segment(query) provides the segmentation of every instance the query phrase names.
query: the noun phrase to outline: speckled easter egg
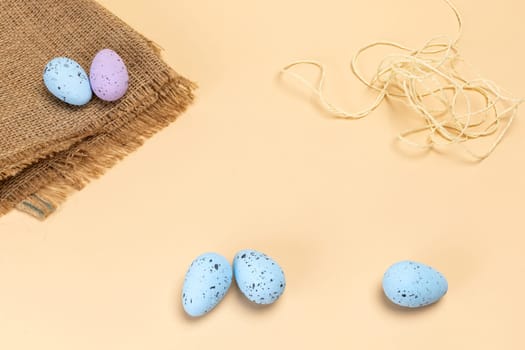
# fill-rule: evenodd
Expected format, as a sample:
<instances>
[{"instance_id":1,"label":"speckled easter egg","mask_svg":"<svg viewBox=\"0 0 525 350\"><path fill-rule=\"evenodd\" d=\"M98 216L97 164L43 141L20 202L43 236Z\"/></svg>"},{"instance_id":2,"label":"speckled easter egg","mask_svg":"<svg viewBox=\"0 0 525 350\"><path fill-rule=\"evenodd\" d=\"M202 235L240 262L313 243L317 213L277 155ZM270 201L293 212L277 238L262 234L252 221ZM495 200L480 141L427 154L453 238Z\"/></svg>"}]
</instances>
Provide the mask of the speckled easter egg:
<instances>
[{"instance_id":1,"label":"speckled easter egg","mask_svg":"<svg viewBox=\"0 0 525 350\"><path fill-rule=\"evenodd\" d=\"M191 264L186 274L182 292L182 301L183 307L187 314L194 317L202 316L210 311L223 299L231 284L232 280L232 269L228 260L222 256L215 253L205 253L196 258Z\"/></svg>"},{"instance_id":2,"label":"speckled easter egg","mask_svg":"<svg viewBox=\"0 0 525 350\"><path fill-rule=\"evenodd\" d=\"M71 105L80 106L87 104L92 99L92 93L88 77L86 73L79 63L67 57L58 57L51 60L44 69L43 78L44 83L49 92L59 99Z\"/></svg>"},{"instance_id":3,"label":"speckled easter egg","mask_svg":"<svg viewBox=\"0 0 525 350\"><path fill-rule=\"evenodd\" d=\"M426 306L435 303L445 295L448 289L448 283L444 276L439 272L431 267L424 264L412 261L401 261L388 268L384 275L382 283L384 292L388 299L399 306L411 308L416 308Z\"/></svg>"},{"instance_id":4,"label":"speckled easter egg","mask_svg":"<svg viewBox=\"0 0 525 350\"><path fill-rule=\"evenodd\" d=\"M120 56L115 51L108 49L103 49L96 54L92 62L90 70L90 82L94 93L101 99L105 101L115 101L123 97L127 90L129 81L128 71L124 62Z\"/></svg>"},{"instance_id":5,"label":"speckled easter egg","mask_svg":"<svg viewBox=\"0 0 525 350\"><path fill-rule=\"evenodd\" d=\"M286 285L284 272L275 260L264 254L254 250L242 250L236 254L233 263L234 276L237 284L242 293L251 301L258 304L273 304L283 293Z\"/></svg>"}]
</instances>

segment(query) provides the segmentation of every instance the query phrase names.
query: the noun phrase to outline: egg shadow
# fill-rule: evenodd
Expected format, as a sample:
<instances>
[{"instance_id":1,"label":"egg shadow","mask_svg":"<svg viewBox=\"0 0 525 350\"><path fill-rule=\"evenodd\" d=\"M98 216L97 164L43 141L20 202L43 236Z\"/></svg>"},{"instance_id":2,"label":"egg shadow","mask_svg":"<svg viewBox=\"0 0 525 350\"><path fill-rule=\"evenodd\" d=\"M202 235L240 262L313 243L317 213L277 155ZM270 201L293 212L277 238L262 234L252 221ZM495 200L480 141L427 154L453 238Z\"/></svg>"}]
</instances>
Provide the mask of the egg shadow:
<instances>
[{"instance_id":1,"label":"egg shadow","mask_svg":"<svg viewBox=\"0 0 525 350\"><path fill-rule=\"evenodd\" d=\"M231 291L230 289L225 297L212 309L208 312L201 316L195 317L188 315L185 310L182 303L181 296L182 285L174 289L176 290L171 294L173 297L173 303L174 301L173 307L174 315L177 319L181 319L186 322L197 323L202 322L206 319L211 319L210 314L215 314L216 310L221 308L221 305L225 303L226 299L228 299L228 295Z\"/></svg>"},{"instance_id":2,"label":"egg shadow","mask_svg":"<svg viewBox=\"0 0 525 350\"><path fill-rule=\"evenodd\" d=\"M428 311L434 309L438 306L439 302L434 303L423 307L417 308L409 308L400 306L394 303L388 299L384 293L381 285L376 288L377 292L376 294L379 301L383 308L390 312L394 312L398 314L419 314L425 312L430 312Z\"/></svg>"},{"instance_id":3,"label":"egg shadow","mask_svg":"<svg viewBox=\"0 0 525 350\"><path fill-rule=\"evenodd\" d=\"M214 308L204 315L197 317L192 317L186 313L182 304L180 293L181 287L176 289L176 291L171 295L174 295L174 312L176 317L182 319L186 322L196 323L201 322L204 318L209 319L209 315L219 311L217 310L222 308L222 305L230 303L229 300L233 300L249 312L253 312L259 314L269 313L274 308L273 306L278 303L280 298L272 304L265 305L253 303L241 292L236 283L235 279L233 279L232 283L225 296Z\"/></svg>"},{"instance_id":4,"label":"egg shadow","mask_svg":"<svg viewBox=\"0 0 525 350\"><path fill-rule=\"evenodd\" d=\"M171 293L173 297L174 307L174 313L177 318L182 318L184 321L189 322L196 322L200 321L203 317L193 317L189 315L186 313L182 304L180 292L182 289L182 285L179 289L178 287L175 292Z\"/></svg>"},{"instance_id":5,"label":"egg shadow","mask_svg":"<svg viewBox=\"0 0 525 350\"><path fill-rule=\"evenodd\" d=\"M280 298L273 303L264 305L255 303L250 301L240 290L237 285L235 280L233 280L229 292L230 293L235 295L233 296L236 300L242 307L250 312L255 312L259 314L266 313L270 312L274 307L274 305L278 303Z\"/></svg>"},{"instance_id":6,"label":"egg shadow","mask_svg":"<svg viewBox=\"0 0 525 350\"><path fill-rule=\"evenodd\" d=\"M426 254L421 257L421 261L430 261L441 273L445 275L450 287L450 283L454 285L454 289L463 288L473 277L477 273L485 269L488 262L484 259L477 256L476 252L485 252L487 248L484 247L480 242L474 247L472 242L469 238L462 241L452 238L461 234L460 229L455 229L441 235L434 241L429 243L429 247L425 249Z\"/></svg>"}]
</instances>

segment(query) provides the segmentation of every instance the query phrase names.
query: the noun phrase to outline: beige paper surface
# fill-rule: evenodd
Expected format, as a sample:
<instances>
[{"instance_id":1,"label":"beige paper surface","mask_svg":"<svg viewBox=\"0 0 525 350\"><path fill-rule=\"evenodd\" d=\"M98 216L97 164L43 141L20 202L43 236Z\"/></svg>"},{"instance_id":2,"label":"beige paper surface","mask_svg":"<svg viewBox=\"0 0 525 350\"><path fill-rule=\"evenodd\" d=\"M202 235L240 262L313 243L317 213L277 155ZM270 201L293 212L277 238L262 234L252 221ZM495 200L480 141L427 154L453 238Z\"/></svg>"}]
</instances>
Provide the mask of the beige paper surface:
<instances>
[{"instance_id":1,"label":"beige paper surface","mask_svg":"<svg viewBox=\"0 0 525 350\"><path fill-rule=\"evenodd\" d=\"M356 111L374 98L347 70L350 57L362 45L380 39L399 41L415 47L437 34L455 34L454 16L441 1L389 0L345 1L242 1L102 0L102 4L164 48L166 59L177 71L199 82L198 98L189 111L104 176L76 194L48 221L41 223L17 212L0 219L0 348L12 350L175 349L524 349L523 329L525 274L525 223L524 109L502 144L489 159L480 164L467 163L450 154L406 152L394 142L395 135L413 122L406 108L387 103L363 121L336 121L324 115L305 91L279 81L275 75L282 66L296 59L316 59L328 64L327 93L339 104ZM185 318L179 298L187 265L200 253L213 250L231 259L236 251L245 248L260 249L280 262L288 278L287 290L277 304L263 309L251 306L234 287L213 313L197 321ZM456 0L465 22L462 53L479 71L520 97L525 95L523 64L525 60L523 15L525 4L514 0L491 2ZM417 311L400 310L386 303L380 289L381 276L390 263L409 258L433 265L448 278L450 291L437 305ZM370 55L363 67L371 73L381 55Z\"/></svg>"}]
</instances>

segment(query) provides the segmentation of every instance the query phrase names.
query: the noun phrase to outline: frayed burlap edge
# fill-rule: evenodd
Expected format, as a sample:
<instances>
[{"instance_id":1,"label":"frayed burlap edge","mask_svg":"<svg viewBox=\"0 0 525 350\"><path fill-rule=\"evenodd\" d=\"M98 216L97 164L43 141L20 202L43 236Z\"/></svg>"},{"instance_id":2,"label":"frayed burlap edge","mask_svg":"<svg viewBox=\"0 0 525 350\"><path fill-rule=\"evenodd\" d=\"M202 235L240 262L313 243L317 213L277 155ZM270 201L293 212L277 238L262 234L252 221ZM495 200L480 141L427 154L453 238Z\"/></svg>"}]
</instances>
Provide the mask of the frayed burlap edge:
<instances>
[{"instance_id":1,"label":"frayed burlap edge","mask_svg":"<svg viewBox=\"0 0 525 350\"><path fill-rule=\"evenodd\" d=\"M23 151L19 151L13 154L9 154L0 160L1 167L0 168L0 182L18 174L26 168L36 163L41 160L52 156L56 153L69 149L73 144L82 140L87 131L83 130L79 130L77 135L73 135L67 139L61 140L53 140L47 143L39 143L38 145L34 145ZM160 45L140 34L139 34L147 43L156 55L160 57L162 52ZM103 120L101 121L95 121L86 128L90 130L97 128L105 127L106 125ZM50 148L55 151L51 154L49 152Z\"/></svg>"},{"instance_id":2,"label":"frayed burlap edge","mask_svg":"<svg viewBox=\"0 0 525 350\"><path fill-rule=\"evenodd\" d=\"M108 118L113 120L107 132L85 138L68 149L43 160L25 170L19 175L7 180L0 192L0 216L16 208L43 220L52 213L72 192L80 190L92 180L98 178L119 161L142 145L145 140L174 121L191 103L194 98L193 91L197 85L171 70L158 76L149 86L144 86L144 97L133 111L116 110L109 113Z\"/></svg>"}]
</instances>

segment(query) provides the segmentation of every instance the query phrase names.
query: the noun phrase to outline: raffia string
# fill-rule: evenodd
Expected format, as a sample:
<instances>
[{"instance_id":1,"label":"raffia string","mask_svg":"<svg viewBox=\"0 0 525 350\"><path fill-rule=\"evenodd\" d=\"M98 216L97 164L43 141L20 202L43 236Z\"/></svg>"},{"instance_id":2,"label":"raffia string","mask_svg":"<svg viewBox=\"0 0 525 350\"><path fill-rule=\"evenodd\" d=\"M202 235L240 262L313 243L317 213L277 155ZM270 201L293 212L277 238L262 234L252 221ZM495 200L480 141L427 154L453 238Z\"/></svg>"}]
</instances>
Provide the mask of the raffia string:
<instances>
[{"instance_id":1,"label":"raffia string","mask_svg":"<svg viewBox=\"0 0 525 350\"><path fill-rule=\"evenodd\" d=\"M369 44L357 51L351 62L351 71L364 84L377 92L377 96L370 106L361 111L349 112L328 101L323 91L326 78L325 66L317 61L309 60L296 61L283 68L281 73L293 77L316 95L323 109L335 118L352 119L365 118L388 98L399 100L409 106L424 122L421 126L401 132L398 136L399 140L411 146L426 149L447 145L460 144L466 152L476 160L482 160L490 156L504 137L518 112L519 105L525 101L512 96L491 81L480 77L469 79L461 73L460 64L469 66L459 53L457 44L462 35L462 18L456 7L448 0L442 0L454 11L458 24L458 35L451 40L441 36L430 39L420 49L412 49L396 42L380 41ZM366 79L358 68L358 62L361 55L374 47L393 47L403 52L385 56L379 65L375 74L370 80ZM312 65L319 69L321 77L315 86L301 75L290 70L298 65ZM480 154L467 145L467 141L489 137L493 136L494 140L485 152ZM474 104L481 97L484 105L476 110ZM414 140L414 136L424 133L424 142Z\"/></svg>"}]
</instances>

